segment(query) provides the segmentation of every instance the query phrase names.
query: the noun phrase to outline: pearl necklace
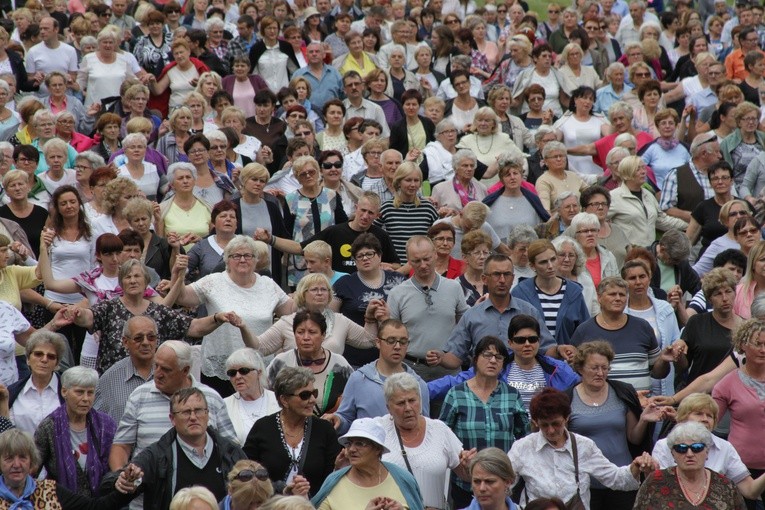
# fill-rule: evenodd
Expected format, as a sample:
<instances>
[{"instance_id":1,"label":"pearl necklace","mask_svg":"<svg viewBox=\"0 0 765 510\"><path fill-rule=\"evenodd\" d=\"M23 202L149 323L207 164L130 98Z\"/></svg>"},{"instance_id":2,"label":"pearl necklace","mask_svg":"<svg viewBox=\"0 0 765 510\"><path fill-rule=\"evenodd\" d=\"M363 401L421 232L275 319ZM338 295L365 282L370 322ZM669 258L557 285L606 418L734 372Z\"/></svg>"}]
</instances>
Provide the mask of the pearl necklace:
<instances>
[{"instance_id":1,"label":"pearl necklace","mask_svg":"<svg viewBox=\"0 0 765 510\"><path fill-rule=\"evenodd\" d=\"M692 505L697 506L703 501L706 495L708 483L709 483L710 475L706 468L704 471L704 482L699 491L692 490L691 487L686 486L680 473L676 467L676 475L680 486L683 493L686 498Z\"/></svg>"}]
</instances>

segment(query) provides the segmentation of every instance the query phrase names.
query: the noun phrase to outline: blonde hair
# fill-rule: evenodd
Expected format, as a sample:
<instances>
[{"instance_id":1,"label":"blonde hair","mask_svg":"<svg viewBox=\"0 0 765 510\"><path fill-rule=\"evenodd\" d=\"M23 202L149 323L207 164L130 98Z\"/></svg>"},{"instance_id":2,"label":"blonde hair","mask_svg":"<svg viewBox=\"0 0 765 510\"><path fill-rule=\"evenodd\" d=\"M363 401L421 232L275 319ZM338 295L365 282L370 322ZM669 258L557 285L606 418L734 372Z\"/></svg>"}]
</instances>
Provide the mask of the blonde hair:
<instances>
[{"instance_id":1,"label":"blonde hair","mask_svg":"<svg viewBox=\"0 0 765 510\"><path fill-rule=\"evenodd\" d=\"M406 161L397 168L393 176L392 183L394 190L396 190L396 195L393 200L393 206L396 208L400 207L402 203L400 192L400 182L415 172L419 177L421 182L423 177L422 172L419 167L419 166L412 162ZM414 203L416 207L419 207L420 203L419 197L416 194L414 198Z\"/></svg>"},{"instance_id":2,"label":"blonde hair","mask_svg":"<svg viewBox=\"0 0 765 510\"><path fill-rule=\"evenodd\" d=\"M210 510L218 510L218 505L216 499L212 492L207 488L200 486L194 486L181 489L174 495L170 504L169 510L185 510L190 507L191 503L195 500L199 500L210 506Z\"/></svg>"},{"instance_id":3,"label":"blonde hair","mask_svg":"<svg viewBox=\"0 0 765 510\"><path fill-rule=\"evenodd\" d=\"M306 295L310 287L314 285L325 285L329 292L331 301L334 296L333 290L328 278L323 273L310 273L301 278L298 284L295 292L293 296L294 301L297 308L305 308L306 304Z\"/></svg>"}]
</instances>

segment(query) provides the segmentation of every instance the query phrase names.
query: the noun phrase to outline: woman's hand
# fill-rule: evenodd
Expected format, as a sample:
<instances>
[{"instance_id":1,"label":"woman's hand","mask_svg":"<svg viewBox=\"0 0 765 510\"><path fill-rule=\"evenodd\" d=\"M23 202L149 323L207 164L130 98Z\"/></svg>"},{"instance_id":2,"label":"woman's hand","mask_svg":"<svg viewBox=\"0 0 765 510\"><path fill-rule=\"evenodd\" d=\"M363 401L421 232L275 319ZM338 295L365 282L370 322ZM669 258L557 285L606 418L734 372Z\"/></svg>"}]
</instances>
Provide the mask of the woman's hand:
<instances>
[{"instance_id":1,"label":"woman's hand","mask_svg":"<svg viewBox=\"0 0 765 510\"><path fill-rule=\"evenodd\" d=\"M26 260L31 254L29 249L21 243L17 241L13 241L9 246L10 250L14 252L18 257L22 261Z\"/></svg>"},{"instance_id":2,"label":"woman's hand","mask_svg":"<svg viewBox=\"0 0 765 510\"><path fill-rule=\"evenodd\" d=\"M470 463L477 452L477 448L473 448L469 450L462 450L459 454L459 458L460 464L468 473L469 471Z\"/></svg>"},{"instance_id":3,"label":"woman's hand","mask_svg":"<svg viewBox=\"0 0 765 510\"><path fill-rule=\"evenodd\" d=\"M240 316L232 311L227 312L219 312L215 314L216 320L222 323L228 323L237 328L244 327L244 323Z\"/></svg>"},{"instance_id":4,"label":"woman's hand","mask_svg":"<svg viewBox=\"0 0 765 510\"><path fill-rule=\"evenodd\" d=\"M55 231L50 228L44 228L41 235L41 241L44 245L46 249L50 249L54 240L55 236Z\"/></svg>"},{"instance_id":5,"label":"woman's hand","mask_svg":"<svg viewBox=\"0 0 765 510\"><path fill-rule=\"evenodd\" d=\"M183 235L180 237L180 244L183 245L195 244L201 240L201 238L199 235L192 233L188 233Z\"/></svg>"},{"instance_id":6,"label":"woman's hand","mask_svg":"<svg viewBox=\"0 0 765 510\"><path fill-rule=\"evenodd\" d=\"M175 264L172 269L172 276L183 277L188 267L189 258L188 255L180 255L180 254L176 256Z\"/></svg>"},{"instance_id":7,"label":"woman's hand","mask_svg":"<svg viewBox=\"0 0 765 510\"><path fill-rule=\"evenodd\" d=\"M101 104L98 102L94 102L96 103L91 104L86 112L87 116L94 116L98 114L98 113L101 109Z\"/></svg>"},{"instance_id":8,"label":"woman's hand","mask_svg":"<svg viewBox=\"0 0 765 510\"><path fill-rule=\"evenodd\" d=\"M365 510L403 510L403 506L399 502L388 497L381 496L371 499L365 508Z\"/></svg>"},{"instance_id":9,"label":"woman's hand","mask_svg":"<svg viewBox=\"0 0 765 510\"><path fill-rule=\"evenodd\" d=\"M659 406L654 403L649 403L643 410L641 414L640 419L645 422L651 422L655 423L664 419L664 407Z\"/></svg>"},{"instance_id":10,"label":"woman's hand","mask_svg":"<svg viewBox=\"0 0 765 510\"><path fill-rule=\"evenodd\" d=\"M267 145L262 145L258 151L256 157L256 161L263 164L271 164L274 160L272 151Z\"/></svg>"},{"instance_id":11,"label":"woman's hand","mask_svg":"<svg viewBox=\"0 0 765 510\"><path fill-rule=\"evenodd\" d=\"M139 467L134 464L129 464L120 474L115 484L115 489L124 494L129 494L134 492L142 483L143 472Z\"/></svg>"},{"instance_id":12,"label":"woman's hand","mask_svg":"<svg viewBox=\"0 0 765 510\"><path fill-rule=\"evenodd\" d=\"M421 153L420 149L415 148L411 148L408 152L405 158L406 161L411 162L415 162L419 157Z\"/></svg>"},{"instance_id":13,"label":"woman's hand","mask_svg":"<svg viewBox=\"0 0 765 510\"><path fill-rule=\"evenodd\" d=\"M168 119L161 122L161 123L158 130L158 137L161 137L170 132L171 127Z\"/></svg>"},{"instance_id":14,"label":"woman's hand","mask_svg":"<svg viewBox=\"0 0 765 510\"><path fill-rule=\"evenodd\" d=\"M309 493L310 488L310 484L308 480L304 477L300 475L295 475L291 484L289 484L285 487L284 492L285 495L295 495L302 496L307 498Z\"/></svg>"},{"instance_id":15,"label":"woman's hand","mask_svg":"<svg viewBox=\"0 0 765 510\"><path fill-rule=\"evenodd\" d=\"M257 228L253 234L253 238L256 240L261 241L267 244L269 244L271 238L271 234L267 230L263 228Z\"/></svg>"},{"instance_id":16,"label":"woman's hand","mask_svg":"<svg viewBox=\"0 0 765 510\"><path fill-rule=\"evenodd\" d=\"M682 339L678 339L669 346L673 349L676 359L683 355L687 355L688 349L687 343Z\"/></svg>"},{"instance_id":17,"label":"woman's hand","mask_svg":"<svg viewBox=\"0 0 765 510\"><path fill-rule=\"evenodd\" d=\"M180 240L180 236L175 232L171 232L167 234L167 239L169 246L175 250L179 250L181 245Z\"/></svg>"},{"instance_id":18,"label":"woman's hand","mask_svg":"<svg viewBox=\"0 0 765 510\"><path fill-rule=\"evenodd\" d=\"M650 454L644 452L643 454L635 458L630 466L630 470L636 480L639 479L640 472L647 475L653 471L659 469L659 463L653 459Z\"/></svg>"},{"instance_id":19,"label":"woman's hand","mask_svg":"<svg viewBox=\"0 0 765 510\"><path fill-rule=\"evenodd\" d=\"M679 285L675 285L669 290L667 300L672 306L674 310L677 310L681 303L683 292Z\"/></svg>"}]
</instances>

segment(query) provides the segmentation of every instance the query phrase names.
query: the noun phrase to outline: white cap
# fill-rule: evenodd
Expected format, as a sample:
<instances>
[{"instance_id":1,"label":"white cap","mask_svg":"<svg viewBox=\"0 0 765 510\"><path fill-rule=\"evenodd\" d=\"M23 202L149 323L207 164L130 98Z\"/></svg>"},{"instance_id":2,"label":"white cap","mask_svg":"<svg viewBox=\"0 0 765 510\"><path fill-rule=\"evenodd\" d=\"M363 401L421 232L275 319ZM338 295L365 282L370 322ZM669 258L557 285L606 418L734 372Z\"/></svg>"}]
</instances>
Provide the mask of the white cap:
<instances>
[{"instance_id":1,"label":"white cap","mask_svg":"<svg viewBox=\"0 0 765 510\"><path fill-rule=\"evenodd\" d=\"M360 418L353 421L347 433L338 439L339 443L345 447L348 443L350 438L363 438L368 439L379 445L383 449L383 453L388 453L391 451L385 446L384 442L386 435L384 429L377 422L376 418Z\"/></svg>"}]
</instances>

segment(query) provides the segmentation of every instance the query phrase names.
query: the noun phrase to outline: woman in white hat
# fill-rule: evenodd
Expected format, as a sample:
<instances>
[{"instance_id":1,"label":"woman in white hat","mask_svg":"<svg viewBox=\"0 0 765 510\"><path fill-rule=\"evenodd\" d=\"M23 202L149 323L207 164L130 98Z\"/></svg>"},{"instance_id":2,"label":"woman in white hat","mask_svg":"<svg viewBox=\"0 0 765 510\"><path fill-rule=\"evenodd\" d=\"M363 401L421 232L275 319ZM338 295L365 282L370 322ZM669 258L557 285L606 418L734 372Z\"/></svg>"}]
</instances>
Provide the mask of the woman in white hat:
<instances>
[{"instance_id":1,"label":"woman in white hat","mask_svg":"<svg viewBox=\"0 0 765 510\"><path fill-rule=\"evenodd\" d=\"M327 478L319 491L311 500L315 507L327 510L347 508L347 501L361 502L366 508L390 508L405 507L411 510L425 510L417 482L409 472L393 464L381 460L383 454L390 452L384 444L386 434L375 418L362 418L354 421L346 434L338 439L344 448L337 460L345 458L349 465L334 472Z\"/></svg>"}]
</instances>

